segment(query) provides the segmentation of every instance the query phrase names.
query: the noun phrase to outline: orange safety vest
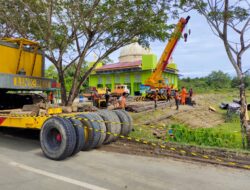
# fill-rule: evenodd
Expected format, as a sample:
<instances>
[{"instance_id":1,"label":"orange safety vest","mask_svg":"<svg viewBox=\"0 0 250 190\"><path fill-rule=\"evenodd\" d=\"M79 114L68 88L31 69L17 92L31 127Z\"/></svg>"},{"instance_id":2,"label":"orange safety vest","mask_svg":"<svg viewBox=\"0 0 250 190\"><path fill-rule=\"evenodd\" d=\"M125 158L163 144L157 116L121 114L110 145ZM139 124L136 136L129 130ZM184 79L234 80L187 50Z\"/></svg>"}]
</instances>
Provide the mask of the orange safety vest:
<instances>
[{"instance_id":1,"label":"orange safety vest","mask_svg":"<svg viewBox=\"0 0 250 190\"><path fill-rule=\"evenodd\" d=\"M186 98L187 93L185 88L183 88L181 94L181 103L184 104L185 104Z\"/></svg>"}]
</instances>

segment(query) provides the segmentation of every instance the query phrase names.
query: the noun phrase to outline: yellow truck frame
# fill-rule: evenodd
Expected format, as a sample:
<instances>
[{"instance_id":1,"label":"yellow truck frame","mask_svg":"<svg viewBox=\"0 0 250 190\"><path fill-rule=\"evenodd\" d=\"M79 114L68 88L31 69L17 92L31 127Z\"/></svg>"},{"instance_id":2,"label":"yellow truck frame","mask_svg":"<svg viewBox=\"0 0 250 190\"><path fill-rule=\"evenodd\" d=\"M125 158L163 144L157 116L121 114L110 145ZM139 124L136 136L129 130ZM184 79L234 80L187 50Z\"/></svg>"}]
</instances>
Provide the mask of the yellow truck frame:
<instances>
[{"instance_id":1,"label":"yellow truck frame","mask_svg":"<svg viewBox=\"0 0 250 190\"><path fill-rule=\"evenodd\" d=\"M30 40L19 38L21 39L6 39L0 40L0 128L9 128L32 129L40 130L40 142L41 148L45 156L54 160L61 160L74 155L80 151L98 147L104 144L115 141L119 135L127 136L132 129L132 120L128 113L122 110L109 111L105 110L90 113L82 112L63 113L63 107L56 105L45 108L43 114L40 113L40 106L34 104L24 105L17 110L8 107L14 106L8 97L23 96L18 92L23 91L53 91L58 89L60 85L55 80L44 78L44 54L39 48L39 44ZM31 112L34 107L38 109L39 112ZM26 109L32 109L26 115ZM8 101L4 99L5 97Z\"/></svg>"}]
</instances>

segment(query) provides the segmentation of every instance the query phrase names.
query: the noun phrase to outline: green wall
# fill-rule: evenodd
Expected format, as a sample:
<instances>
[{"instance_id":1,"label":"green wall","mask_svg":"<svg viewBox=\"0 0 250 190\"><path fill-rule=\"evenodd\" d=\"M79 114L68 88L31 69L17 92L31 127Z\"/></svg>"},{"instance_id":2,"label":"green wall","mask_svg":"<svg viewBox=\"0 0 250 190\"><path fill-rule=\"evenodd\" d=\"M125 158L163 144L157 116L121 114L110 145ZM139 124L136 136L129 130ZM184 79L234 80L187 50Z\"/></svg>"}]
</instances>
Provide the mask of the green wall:
<instances>
[{"instance_id":1,"label":"green wall","mask_svg":"<svg viewBox=\"0 0 250 190\"><path fill-rule=\"evenodd\" d=\"M143 55L142 58L142 69L139 71L135 71L114 73L108 74L104 73L100 74L94 72L90 75L89 80L89 86L94 87L108 87L112 89L110 90L114 90L116 84L127 84L130 90L131 95L134 95L134 91L135 92L140 90L140 84L144 84L145 80L150 76L157 63L157 59L156 55ZM168 84L174 84L175 87L178 87L178 79L177 70L176 73L168 73L164 72L163 74L164 78L167 78L169 82ZM177 69L177 68L176 64L171 63L173 64L169 64L169 68Z\"/></svg>"},{"instance_id":2,"label":"green wall","mask_svg":"<svg viewBox=\"0 0 250 190\"><path fill-rule=\"evenodd\" d=\"M143 55L142 58L142 70L146 70L153 69L156 67L157 63L157 56L153 54L148 54L150 55Z\"/></svg>"}]
</instances>

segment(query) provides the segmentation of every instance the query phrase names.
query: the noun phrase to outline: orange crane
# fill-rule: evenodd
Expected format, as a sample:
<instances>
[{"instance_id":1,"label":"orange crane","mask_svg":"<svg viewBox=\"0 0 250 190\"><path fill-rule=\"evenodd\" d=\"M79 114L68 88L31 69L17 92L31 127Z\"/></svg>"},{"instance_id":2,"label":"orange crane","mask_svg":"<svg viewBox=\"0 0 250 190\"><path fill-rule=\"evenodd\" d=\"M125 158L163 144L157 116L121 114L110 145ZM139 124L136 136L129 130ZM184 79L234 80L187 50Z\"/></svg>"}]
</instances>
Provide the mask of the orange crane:
<instances>
[{"instance_id":1,"label":"orange crane","mask_svg":"<svg viewBox=\"0 0 250 190\"><path fill-rule=\"evenodd\" d=\"M167 86L164 79L162 75L163 72L166 68L168 64L170 58L176 45L180 38L184 29L190 18L190 16L189 15L186 19L184 18L180 18L179 22L178 22L174 31L168 43L165 48L157 65L155 69L148 79L145 82L145 86L150 86L151 89L157 89L155 88L161 89L165 88L166 90ZM186 40L187 34L184 34L185 42Z\"/></svg>"}]
</instances>

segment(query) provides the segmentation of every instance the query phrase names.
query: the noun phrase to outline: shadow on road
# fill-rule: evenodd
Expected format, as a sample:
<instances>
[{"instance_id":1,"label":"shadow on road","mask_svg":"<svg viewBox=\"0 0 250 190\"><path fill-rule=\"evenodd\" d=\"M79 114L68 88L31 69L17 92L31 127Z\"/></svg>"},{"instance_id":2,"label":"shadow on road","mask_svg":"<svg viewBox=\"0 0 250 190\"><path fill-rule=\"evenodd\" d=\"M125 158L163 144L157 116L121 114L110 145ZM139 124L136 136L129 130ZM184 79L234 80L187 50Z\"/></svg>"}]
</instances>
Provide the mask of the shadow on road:
<instances>
[{"instance_id":1,"label":"shadow on road","mask_svg":"<svg viewBox=\"0 0 250 190\"><path fill-rule=\"evenodd\" d=\"M39 130L22 129L10 128L2 128L1 126L0 131L0 146L5 148L12 149L19 151L29 151L40 148L39 139Z\"/></svg>"}]
</instances>

